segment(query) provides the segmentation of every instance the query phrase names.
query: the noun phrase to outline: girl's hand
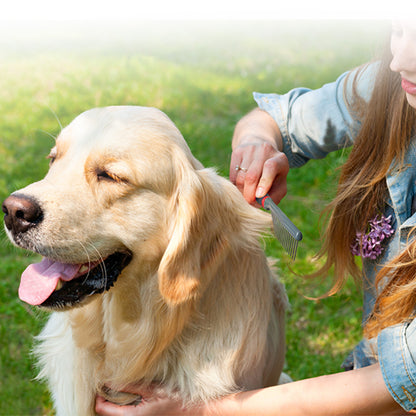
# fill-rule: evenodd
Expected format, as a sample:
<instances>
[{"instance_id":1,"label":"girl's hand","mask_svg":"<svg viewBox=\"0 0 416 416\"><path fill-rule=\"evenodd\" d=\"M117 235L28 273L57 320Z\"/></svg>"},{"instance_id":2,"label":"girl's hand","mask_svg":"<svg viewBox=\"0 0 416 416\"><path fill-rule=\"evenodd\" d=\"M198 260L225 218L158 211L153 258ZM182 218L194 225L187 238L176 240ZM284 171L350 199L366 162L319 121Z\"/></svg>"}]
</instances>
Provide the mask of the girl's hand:
<instances>
[{"instance_id":1,"label":"girl's hand","mask_svg":"<svg viewBox=\"0 0 416 416\"><path fill-rule=\"evenodd\" d=\"M170 399L161 393L158 393L149 391L145 392L141 402L135 405L126 405L122 406L106 401L103 397L99 396L96 397L95 411L100 416L165 416L184 415L194 416L203 415L203 408L198 406L184 408L182 402ZM143 394L141 390L139 394Z\"/></svg>"},{"instance_id":2,"label":"girl's hand","mask_svg":"<svg viewBox=\"0 0 416 416\"><path fill-rule=\"evenodd\" d=\"M287 177L289 170L289 163L285 154L275 149L273 145L266 141L256 138L251 141L247 138L244 143L235 148L231 156L230 173L230 181L236 185L247 201L251 204L255 203L255 198L261 198L268 192L276 204L287 194Z\"/></svg>"},{"instance_id":3,"label":"girl's hand","mask_svg":"<svg viewBox=\"0 0 416 416\"><path fill-rule=\"evenodd\" d=\"M145 399L140 403L136 405L128 405L120 406L107 401L100 396L97 396L95 410L98 416L138 416L163 415L167 416L172 415L195 415L199 414L194 410L190 413L185 410L181 404L166 398L156 397Z\"/></svg>"},{"instance_id":4,"label":"girl's hand","mask_svg":"<svg viewBox=\"0 0 416 416\"><path fill-rule=\"evenodd\" d=\"M128 392L142 396L142 401L135 405L127 405L121 406L107 401L101 396L96 396L95 410L98 416L220 416L239 414L240 406L239 399L240 393L231 394L220 399L211 401L211 402L185 406L182 401L170 398L160 389L154 386L147 389L131 386Z\"/></svg>"},{"instance_id":5,"label":"girl's hand","mask_svg":"<svg viewBox=\"0 0 416 416\"><path fill-rule=\"evenodd\" d=\"M237 124L234 133L232 143L233 152L231 156L230 173L230 179L238 188L249 203L254 205L256 197L261 199L267 192L277 204L287 193L287 177L289 170L289 163L285 154L281 152L283 145L280 130L273 118L266 112L259 109L255 109L240 120Z\"/></svg>"}]
</instances>

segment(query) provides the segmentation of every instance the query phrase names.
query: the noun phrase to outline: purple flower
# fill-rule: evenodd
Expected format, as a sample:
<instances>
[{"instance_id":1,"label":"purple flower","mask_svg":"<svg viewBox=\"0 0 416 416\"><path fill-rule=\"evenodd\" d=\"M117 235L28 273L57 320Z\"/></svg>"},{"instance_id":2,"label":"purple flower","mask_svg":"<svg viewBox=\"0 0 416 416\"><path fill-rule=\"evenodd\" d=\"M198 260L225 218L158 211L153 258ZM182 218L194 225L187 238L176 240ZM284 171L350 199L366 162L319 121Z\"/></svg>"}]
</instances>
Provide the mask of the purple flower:
<instances>
[{"instance_id":1,"label":"purple flower","mask_svg":"<svg viewBox=\"0 0 416 416\"><path fill-rule=\"evenodd\" d=\"M382 253L385 248L381 246L381 242L385 239L391 237L395 231L391 226L391 215L386 218L383 214L382 216L377 216L373 219L369 221L369 225L367 233L357 232L356 237L351 247L351 251L353 255L360 256L374 260Z\"/></svg>"}]
</instances>

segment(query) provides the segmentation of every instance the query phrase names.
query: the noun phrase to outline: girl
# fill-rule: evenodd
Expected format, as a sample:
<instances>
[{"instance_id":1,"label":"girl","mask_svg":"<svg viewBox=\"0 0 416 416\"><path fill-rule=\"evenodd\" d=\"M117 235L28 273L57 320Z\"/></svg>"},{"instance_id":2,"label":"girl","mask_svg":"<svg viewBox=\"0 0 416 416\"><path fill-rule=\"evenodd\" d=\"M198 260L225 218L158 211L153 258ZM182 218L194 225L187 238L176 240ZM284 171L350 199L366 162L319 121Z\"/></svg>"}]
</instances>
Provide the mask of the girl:
<instances>
[{"instance_id":1,"label":"girl","mask_svg":"<svg viewBox=\"0 0 416 416\"><path fill-rule=\"evenodd\" d=\"M278 203L286 193L286 177L290 167L300 167L310 159L322 158L331 151L353 145L349 159L343 167L336 196L330 207L331 212L322 252L326 259L323 267L317 274L325 275L334 266L335 281L331 293L335 293L349 274L362 278L364 293L364 339L355 349L351 358L344 366L351 371L304 380L260 390L238 393L214 402L184 409L182 404L141 391L144 399L141 405L120 407L97 398L96 409L99 415L285 415L404 415L416 407L416 322L413 318L416 299L416 241L414 243L416 179L416 21L399 21L393 23L390 50L381 61L344 74L335 82L317 90L295 89L284 95L254 94L259 107L240 120L234 132L230 177L250 203L267 193ZM361 272L355 262L356 255L361 255L363 266Z\"/></svg>"}]
</instances>

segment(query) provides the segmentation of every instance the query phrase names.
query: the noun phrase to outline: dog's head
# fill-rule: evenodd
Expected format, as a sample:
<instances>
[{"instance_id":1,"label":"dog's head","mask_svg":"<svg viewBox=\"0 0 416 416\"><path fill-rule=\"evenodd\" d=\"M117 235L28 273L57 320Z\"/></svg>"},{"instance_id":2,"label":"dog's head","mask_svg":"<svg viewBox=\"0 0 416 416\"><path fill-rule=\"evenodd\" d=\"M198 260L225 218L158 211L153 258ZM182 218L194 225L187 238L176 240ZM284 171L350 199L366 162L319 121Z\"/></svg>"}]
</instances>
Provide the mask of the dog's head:
<instances>
[{"instance_id":1,"label":"dog's head","mask_svg":"<svg viewBox=\"0 0 416 416\"><path fill-rule=\"evenodd\" d=\"M157 109L138 107L109 107L90 110L80 115L61 132L50 154L50 168L45 178L12 194L3 203L6 231L10 239L18 246L41 254L44 258L42 262L28 267L23 274L19 292L21 298L31 304L54 308L67 308L82 304L93 295L108 290L125 270L133 265L156 271L161 294L168 303L177 304L196 295L201 288L201 273L213 265L227 244L223 236L224 220L229 222L227 227L235 227L228 202L224 201L224 213L214 210L209 200L224 197L224 180L202 166L192 155L181 134L169 118ZM231 198L241 198L238 192L230 185Z\"/></svg>"}]
</instances>

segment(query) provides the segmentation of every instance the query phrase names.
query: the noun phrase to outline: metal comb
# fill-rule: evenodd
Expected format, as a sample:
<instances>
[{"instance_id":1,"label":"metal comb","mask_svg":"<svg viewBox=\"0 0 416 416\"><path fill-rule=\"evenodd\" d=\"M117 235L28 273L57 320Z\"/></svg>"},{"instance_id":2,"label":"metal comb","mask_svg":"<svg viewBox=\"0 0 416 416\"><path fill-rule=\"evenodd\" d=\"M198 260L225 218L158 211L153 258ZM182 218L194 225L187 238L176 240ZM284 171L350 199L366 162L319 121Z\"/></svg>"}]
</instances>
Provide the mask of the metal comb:
<instances>
[{"instance_id":1,"label":"metal comb","mask_svg":"<svg viewBox=\"0 0 416 416\"><path fill-rule=\"evenodd\" d=\"M263 208L270 211L272 217L274 234L277 239L282 245L285 250L294 261L296 256L298 244L302 239L302 234L299 230L290 220L279 207L275 204L270 196L267 194L262 198L256 198L257 202L262 205Z\"/></svg>"}]
</instances>

